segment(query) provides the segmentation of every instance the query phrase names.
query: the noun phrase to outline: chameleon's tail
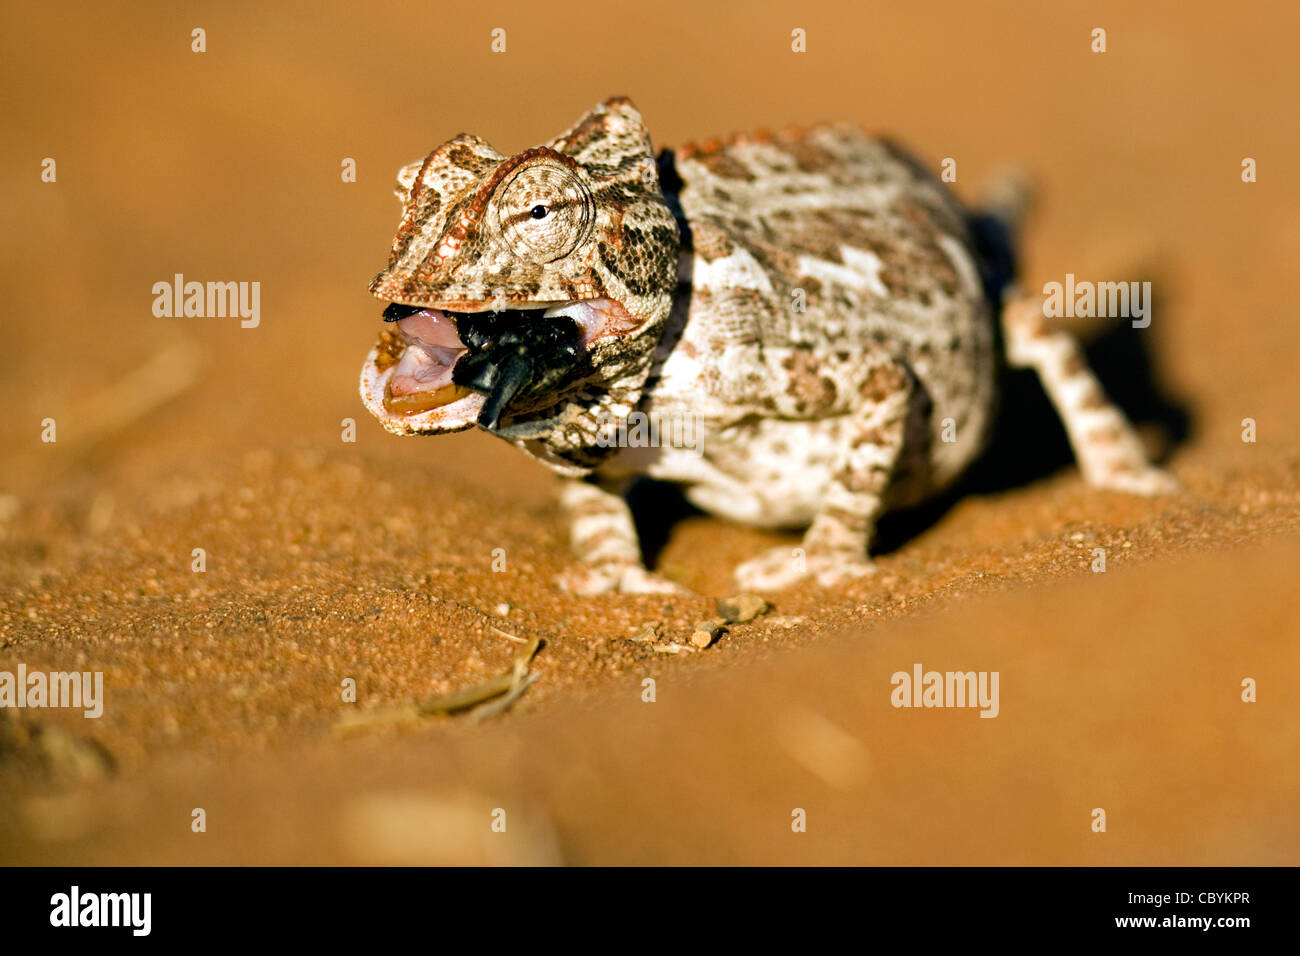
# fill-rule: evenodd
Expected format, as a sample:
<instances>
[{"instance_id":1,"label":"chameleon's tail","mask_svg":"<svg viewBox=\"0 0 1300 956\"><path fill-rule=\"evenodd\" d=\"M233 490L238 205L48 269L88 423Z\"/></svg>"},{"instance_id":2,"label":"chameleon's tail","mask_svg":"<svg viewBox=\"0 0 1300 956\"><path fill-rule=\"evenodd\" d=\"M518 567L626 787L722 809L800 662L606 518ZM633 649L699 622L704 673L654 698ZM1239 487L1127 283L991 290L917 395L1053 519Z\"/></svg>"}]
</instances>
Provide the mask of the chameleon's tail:
<instances>
[{"instance_id":1,"label":"chameleon's tail","mask_svg":"<svg viewBox=\"0 0 1300 956\"><path fill-rule=\"evenodd\" d=\"M1003 173L988 184L977 207L968 216L968 224L979 260L986 293L995 307L1000 306L1008 289L1013 286L1018 276L1018 258L1016 254L1016 240L1024 220L1032 207L1032 189L1027 177L1020 173Z\"/></svg>"}]
</instances>

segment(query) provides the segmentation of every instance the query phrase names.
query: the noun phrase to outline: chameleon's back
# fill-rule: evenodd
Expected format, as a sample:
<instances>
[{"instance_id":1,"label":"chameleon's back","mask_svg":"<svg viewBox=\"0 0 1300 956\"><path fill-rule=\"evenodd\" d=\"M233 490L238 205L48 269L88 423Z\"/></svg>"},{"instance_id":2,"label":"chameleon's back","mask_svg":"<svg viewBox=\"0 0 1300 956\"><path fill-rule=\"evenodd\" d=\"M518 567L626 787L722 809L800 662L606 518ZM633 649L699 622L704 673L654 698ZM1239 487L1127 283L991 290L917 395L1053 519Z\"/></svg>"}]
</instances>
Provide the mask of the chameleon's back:
<instances>
[{"instance_id":1,"label":"chameleon's back","mask_svg":"<svg viewBox=\"0 0 1300 956\"><path fill-rule=\"evenodd\" d=\"M869 382L882 357L901 360L914 374L931 409L920 424L925 484L945 483L967 464L983 441L994 398L992 307L964 209L939 181L899 149L850 127L826 126L806 131L740 138L676 151L664 187L675 194L684 218L683 239L693 250L688 323L661 372L660 403L688 395L695 413L731 421L756 412L791 419L818 419L851 413L872 398ZM941 442L945 417L962 440Z\"/></svg>"}]
</instances>

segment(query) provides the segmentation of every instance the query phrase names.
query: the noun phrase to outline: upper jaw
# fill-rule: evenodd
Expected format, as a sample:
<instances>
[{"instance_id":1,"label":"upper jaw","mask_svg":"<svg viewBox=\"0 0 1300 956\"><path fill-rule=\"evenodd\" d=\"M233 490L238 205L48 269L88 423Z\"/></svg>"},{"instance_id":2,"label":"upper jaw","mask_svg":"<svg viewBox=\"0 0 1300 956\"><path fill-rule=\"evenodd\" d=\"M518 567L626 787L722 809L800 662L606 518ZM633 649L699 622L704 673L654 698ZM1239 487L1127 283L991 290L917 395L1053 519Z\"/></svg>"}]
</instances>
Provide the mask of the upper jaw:
<instances>
[{"instance_id":1,"label":"upper jaw","mask_svg":"<svg viewBox=\"0 0 1300 956\"><path fill-rule=\"evenodd\" d=\"M545 310L554 307L596 300L575 299L571 300L518 300L510 299L485 301L476 299L433 299L421 301L417 298L409 297L403 297L396 299L383 299L391 304L421 309L434 309L446 312L468 314L508 311L528 311Z\"/></svg>"},{"instance_id":2,"label":"upper jaw","mask_svg":"<svg viewBox=\"0 0 1300 956\"><path fill-rule=\"evenodd\" d=\"M396 320L388 317L391 309L397 308L440 313L454 321L458 315L478 315L506 312L541 312L540 319L549 319L567 315L577 324L582 336L582 344L585 349L599 339L612 335L621 335L634 331L644 323L631 314L618 301L608 298L588 299L507 301L502 309L497 303L477 301L447 300L428 302L392 301L384 313L385 320L389 322Z\"/></svg>"}]
</instances>

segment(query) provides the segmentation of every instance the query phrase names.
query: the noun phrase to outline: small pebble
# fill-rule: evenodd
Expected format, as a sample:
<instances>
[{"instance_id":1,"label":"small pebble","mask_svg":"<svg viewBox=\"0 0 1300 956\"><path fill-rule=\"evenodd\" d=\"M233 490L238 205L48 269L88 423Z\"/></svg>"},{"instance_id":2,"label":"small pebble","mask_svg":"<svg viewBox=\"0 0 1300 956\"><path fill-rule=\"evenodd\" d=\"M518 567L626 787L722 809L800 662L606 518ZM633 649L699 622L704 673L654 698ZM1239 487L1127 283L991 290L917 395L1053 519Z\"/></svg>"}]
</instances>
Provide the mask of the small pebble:
<instances>
[{"instance_id":1,"label":"small pebble","mask_svg":"<svg viewBox=\"0 0 1300 956\"><path fill-rule=\"evenodd\" d=\"M653 623L645 623L640 630L632 639L633 641L653 643L658 640L657 624Z\"/></svg>"},{"instance_id":2,"label":"small pebble","mask_svg":"<svg viewBox=\"0 0 1300 956\"><path fill-rule=\"evenodd\" d=\"M796 627L803 623L807 619L802 616L782 615L768 618L767 623L773 626L788 629Z\"/></svg>"},{"instance_id":3,"label":"small pebble","mask_svg":"<svg viewBox=\"0 0 1300 956\"><path fill-rule=\"evenodd\" d=\"M716 608L718 612L727 623L743 623L748 622L770 610L770 604L762 598L756 595L746 593L732 598L716 600Z\"/></svg>"},{"instance_id":4,"label":"small pebble","mask_svg":"<svg viewBox=\"0 0 1300 956\"><path fill-rule=\"evenodd\" d=\"M713 621L702 621L695 624L689 641L698 648L706 648L714 642L723 629L719 624Z\"/></svg>"}]
</instances>

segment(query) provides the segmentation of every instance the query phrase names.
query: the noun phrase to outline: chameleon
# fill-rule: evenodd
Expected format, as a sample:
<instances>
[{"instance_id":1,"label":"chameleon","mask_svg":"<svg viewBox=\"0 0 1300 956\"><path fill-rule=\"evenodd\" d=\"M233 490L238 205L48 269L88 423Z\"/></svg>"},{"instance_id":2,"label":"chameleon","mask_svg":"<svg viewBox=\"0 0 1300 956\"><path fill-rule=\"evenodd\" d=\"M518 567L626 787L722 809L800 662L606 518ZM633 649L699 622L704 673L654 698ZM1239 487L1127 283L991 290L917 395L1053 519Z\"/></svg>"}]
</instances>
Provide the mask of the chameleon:
<instances>
[{"instance_id":1,"label":"chameleon","mask_svg":"<svg viewBox=\"0 0 1300 956\"><path fill-rule=\"evenodd\" d=\"M565 478L561 497L576 558L559 583L578 594L669 592L680 586L646 569L626 492L640 476L676 483L690 502L711 515L760 528L804 530L800 547L772 548L735 568L736 584L749 591L776 590L804 582L829 588L873 573L869 552L880 515L921 503L948 488L985 448L997 410L999 377L1006 368L1033 368L1062 421L1084 476L1094 486L1148 495L1173 491L1173 477L1149 463L1130 423L1105 394L1072 335L1047 325L1040 304L1016 291L1012 212L974 212L903 148L846 123L763 131L655 152L644 119L627 97L603 101L549 143L507 156L476 135L460 134L399 171L396 192L404 207L387 264L368 287L386 305L378 341L362 364L360 398L387 431L399 435L443 434L478 427L507 440ZM679 432L688 424L692 441L662 440Z\"/></svg>"}]
</instances>

